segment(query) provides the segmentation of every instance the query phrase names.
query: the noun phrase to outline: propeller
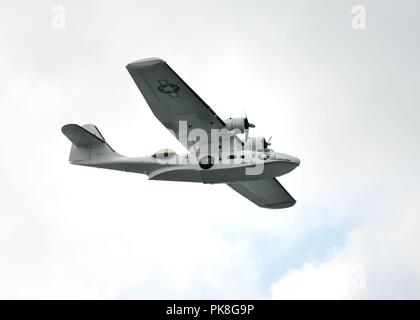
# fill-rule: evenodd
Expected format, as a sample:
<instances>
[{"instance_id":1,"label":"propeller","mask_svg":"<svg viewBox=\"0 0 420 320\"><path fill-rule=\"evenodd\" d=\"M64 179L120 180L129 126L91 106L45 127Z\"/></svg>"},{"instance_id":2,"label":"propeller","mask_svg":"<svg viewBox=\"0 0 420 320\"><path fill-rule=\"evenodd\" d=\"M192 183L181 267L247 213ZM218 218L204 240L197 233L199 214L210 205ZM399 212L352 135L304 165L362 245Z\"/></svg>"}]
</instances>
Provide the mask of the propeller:
<instances>
[{"instance_id":1,"label":"propeller","mask_svg":"<svg viewBox=\"0 0 420 320\"><path fill-rule=\"evenodd\" d=\"M254 128L255 128L255 125L249 122L248 119L247 115L245 115L245 121L244 119L245 129Z\"/></svg>"},{"instance_id":2,"label":"propeller","mask_svg":"<svg viewBox=\"0 0 420 320\"><path fill-rule=\"evenodd\" d=\"M255 125L249 122L248 119L246 112L245 115L244 125L245 131L245 141L249 140L248 139L249 132L249 128L255 128Z\"/></svg>"},{"instance_id":3,"label":"propeller","mask_svg":"<svg viewBox=\"0 0 420 320\"><path fill-rule=\"evenodd\" d=\"M259 131L260 137L263 137L263 140L264 148L266 148L271 145L272 136L271 136L267 139L265 139L265 136L261 130L262 129L257 130Z\"/></svg>"}]
</instances>

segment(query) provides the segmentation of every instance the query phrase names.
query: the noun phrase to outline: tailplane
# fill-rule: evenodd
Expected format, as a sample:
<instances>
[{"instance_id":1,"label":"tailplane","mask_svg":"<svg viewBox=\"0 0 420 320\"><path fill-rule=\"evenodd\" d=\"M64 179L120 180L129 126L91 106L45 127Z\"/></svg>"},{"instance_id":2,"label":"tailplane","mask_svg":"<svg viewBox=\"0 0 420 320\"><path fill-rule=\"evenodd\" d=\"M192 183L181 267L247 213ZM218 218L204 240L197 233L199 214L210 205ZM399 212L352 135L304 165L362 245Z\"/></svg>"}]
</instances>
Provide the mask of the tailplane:
<instances>
[{"instance_id":1,"label":"tailplane","mask_svg":"<svg viewBox=\"0 0 420 320\"><path fill-rule=\"evenodd\" d=\"M72 143L69 161L71 162L86 161L102 161L114 158L120 156L120 155L113 150L107 143L97 127L91 124L88 124L81 126L74 124L67 124L62 127L62 132Z\"/></svg>"}]
</instances>

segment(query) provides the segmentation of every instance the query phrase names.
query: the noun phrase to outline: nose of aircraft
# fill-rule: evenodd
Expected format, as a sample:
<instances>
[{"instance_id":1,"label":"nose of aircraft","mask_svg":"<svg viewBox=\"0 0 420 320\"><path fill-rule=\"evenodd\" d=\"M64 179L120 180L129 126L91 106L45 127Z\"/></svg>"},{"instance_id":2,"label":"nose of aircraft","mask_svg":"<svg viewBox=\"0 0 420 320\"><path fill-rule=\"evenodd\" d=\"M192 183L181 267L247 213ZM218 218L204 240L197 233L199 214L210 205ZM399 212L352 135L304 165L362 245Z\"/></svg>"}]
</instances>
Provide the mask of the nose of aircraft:
<instances>
[{"instance_id":1,"label":"nose of aircraft","mask_svg":"<svg viewBox=\"0 0 420 320\"><path fill-rule=\"evenodd\" d=\"M289 161L297 166L301 165L300 164L300 159L299 159L296 157L288 155L285 155L285 158Z\"/></svg>"},{"instance_id":2,"label":"nose of aircraft","mask_svg":"<svg viewBox=\"0 0 420 320\"><path fill-rule=\"evenodd\" d=\"M295 164L297 166L301 165L300 164L300 159L296 157L282 153L277 153L276 156L277 159L280 159L280 161L286 161Z\"/></svg>"},{"instance_id":3,"label":"nose of aircraft","mask_svg":"<svg viewBox=\"0 0 420 320\"><path fill-rule=\"evenodd\" d=\"M292 162L296 164L298 167L300 164L300 159L296 157L290 157L292 158Z\"/></svg>"}]
</instances>

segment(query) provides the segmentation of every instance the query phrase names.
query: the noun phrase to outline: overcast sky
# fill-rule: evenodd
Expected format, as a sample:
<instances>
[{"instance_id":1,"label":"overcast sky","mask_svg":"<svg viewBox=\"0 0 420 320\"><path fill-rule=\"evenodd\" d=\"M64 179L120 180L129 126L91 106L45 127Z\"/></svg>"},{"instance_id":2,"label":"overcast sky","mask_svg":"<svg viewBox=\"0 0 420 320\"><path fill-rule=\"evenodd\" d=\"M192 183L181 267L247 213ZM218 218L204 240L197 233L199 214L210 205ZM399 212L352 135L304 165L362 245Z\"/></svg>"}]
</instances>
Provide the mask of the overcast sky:
<instances>
[{"instance_id":1,"label":"overcast sky","mask_svg":"<svg viewBox=\"0 0 420 320\"><path fill-rule=\"evenodd\" d=\"M0 298L303 298L420 298L420 211L420 134L419 115L420 85L419 1L319 1L107 1L4 1L0 1L0 106L1 110L0 205ZM131 61L154 56L164 59L203 98L222 119L246 114L256 126L255 135L273 136L273 149L301 158L301 167L279 179L298 202L294 207L283 210L262 210L226 186L148 181L147 176L68 165L70 143L59 130L64 123L95 123L115 151L128 156L145 156L167 146L182 154L185 148L156 120L124 66ZM366 29L354 30L352 8L362 4L366 10ZM56 20L64 8L65 22Z\"/></svg>"}]
</instances>

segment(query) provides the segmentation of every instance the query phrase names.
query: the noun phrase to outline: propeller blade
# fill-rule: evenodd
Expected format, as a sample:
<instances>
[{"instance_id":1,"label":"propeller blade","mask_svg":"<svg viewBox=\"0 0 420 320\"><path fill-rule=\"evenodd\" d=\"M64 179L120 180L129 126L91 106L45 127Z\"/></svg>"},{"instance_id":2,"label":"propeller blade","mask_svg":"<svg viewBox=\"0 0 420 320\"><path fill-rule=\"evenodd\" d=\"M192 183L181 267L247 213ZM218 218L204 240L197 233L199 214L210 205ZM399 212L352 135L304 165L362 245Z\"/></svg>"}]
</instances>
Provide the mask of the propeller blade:
<instances>
[{"instance_id":1,"label":"propeller blade","mask_svg":"<svg viewBox=\"0 0 420 320\"><path fill-rule=\"evenodd\" d=\"M247 115L245 113L245 127L246 129L251 128L255 128L255 125L249 122L248 119Z\"/></svg>"}]
</instances>

